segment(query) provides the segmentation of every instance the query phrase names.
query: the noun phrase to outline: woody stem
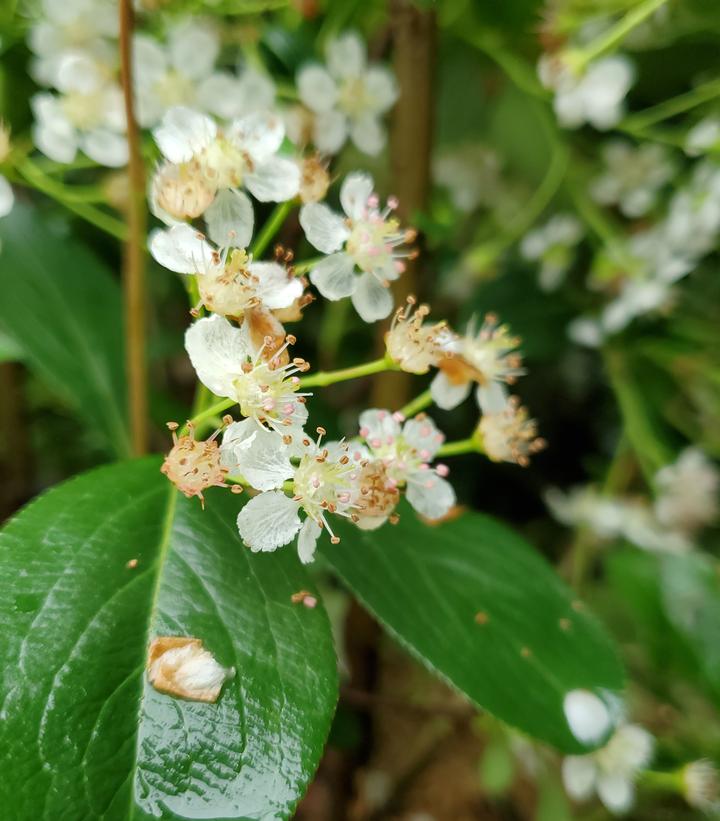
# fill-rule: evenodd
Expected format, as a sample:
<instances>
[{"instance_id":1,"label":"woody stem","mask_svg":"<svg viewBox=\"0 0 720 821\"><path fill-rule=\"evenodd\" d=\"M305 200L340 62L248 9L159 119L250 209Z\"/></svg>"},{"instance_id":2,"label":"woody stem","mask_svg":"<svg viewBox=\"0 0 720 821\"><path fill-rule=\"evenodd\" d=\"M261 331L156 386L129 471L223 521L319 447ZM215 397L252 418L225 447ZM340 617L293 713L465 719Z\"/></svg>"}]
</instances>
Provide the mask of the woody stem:
<instances>
[{"instance_id":1,"label":"woody stem","mask_svg":"<svg viewBox=\"0 0 720 821\"><path fill-rule=\"evenodd\" d=\"M134 19L133 0L120 0L119 6L121 79L124 99L129 153L128 170L130 193L128 208L128 233L123 260L124 309L126 326L126 368L128 384L131 438L134 453L139 456L147 451L148 437L148 400L146 342L146 318L145 247L147 228L147 215L145 203L145 171L139 129L135 118L132 69L132 38Z\"/></svg>"}]
</instances>

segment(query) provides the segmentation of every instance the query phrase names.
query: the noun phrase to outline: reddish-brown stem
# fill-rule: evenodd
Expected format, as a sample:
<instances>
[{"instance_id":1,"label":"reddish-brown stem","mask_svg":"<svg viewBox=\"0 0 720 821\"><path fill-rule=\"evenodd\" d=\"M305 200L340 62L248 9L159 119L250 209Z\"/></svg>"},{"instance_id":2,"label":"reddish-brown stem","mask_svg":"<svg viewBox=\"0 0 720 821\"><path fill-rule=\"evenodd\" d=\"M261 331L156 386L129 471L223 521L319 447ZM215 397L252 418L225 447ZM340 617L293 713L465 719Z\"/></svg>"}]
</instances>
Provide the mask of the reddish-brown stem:
<instances>
[{"instance_id":1,"label":"reddish-brown stem","mask_svg":"<svg viewBox=\"0 0 720 821\"><path fill-rule=\"evenodd\" d=\"M132 36L134 24L134 12L132 0L119 0L121 79L124 97L129 155L128 172L130 193L127 212L128 234L123 257L123 282L126 337L126 364L132 453L140 455L147 451L148 439L148 402L147 395L145 254L147 219L145 196L145 171L141 148L140 134L135 115L132 68Z\"/></svg>"}]
</instances>

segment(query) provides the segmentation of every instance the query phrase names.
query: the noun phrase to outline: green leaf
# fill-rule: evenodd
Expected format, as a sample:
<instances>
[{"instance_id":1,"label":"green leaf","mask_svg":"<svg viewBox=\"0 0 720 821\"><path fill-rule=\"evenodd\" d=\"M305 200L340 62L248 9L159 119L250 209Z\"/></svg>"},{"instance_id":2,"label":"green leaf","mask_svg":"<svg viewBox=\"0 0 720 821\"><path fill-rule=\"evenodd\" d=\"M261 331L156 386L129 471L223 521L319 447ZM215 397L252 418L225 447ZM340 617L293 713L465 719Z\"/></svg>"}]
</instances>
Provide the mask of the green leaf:
<instances>
[{"instance_id":1,"label":"green leaf","mask_svg":"<svg viewBox=\"0 0 720 821\"><path fill-rule=\"evenodd\" d=\"M81 413L88 425L101 435L110 451L123 457L129 452L126 421L123 352L122 302L119 286L105 266L82 245L71 237L59 235L54 225L30 206L17 202L11 213L0 221L0 327L24 352L26 362L53 391Z\"/></svg>"},{"instance_id":2,"label":"green leaf","mask_svg":"<svg viewBox=\"0 0 720 821\"><path fill-rule=\"evenodd\" d=\"M336 664L328 619L320 604L314 610L290 602L292 592L314 588L293 550L255 556L241 545L233 524L242 500L226 491L209 492L206 510L176 493L161 475L155 458L107 466L83 475L45 494L15 517L0 536L0 632L7 643L2 670L0 739L3 761L0 798L7 821L172 818L272 819L289 817L314 771L328 733L337 693ZM148 639L160 635L198 637L222 665L237 668L215 704L187 701L159 693L147 683L144 671Z\"/></svg>"},{"instance_id":3,"label":"green leaf","mask_svg":"<svg viewBox=\"0 0 720 821\"><path fill-rule=\"evenodd\" d=\"M498 718L569 753L585 750L572 735L562 712L565 693L576 688L619 690L623 684L623 673L613 645L596 621L573 602L571 593L540 556L512 531L489 517L469 512L453 521L429 528L404 505L399 525L368 532L348 526L341 528L341 544L323 550L325 557L363 603L409 651L468 696L470 700Z\"/></svg>"}]
</instances>

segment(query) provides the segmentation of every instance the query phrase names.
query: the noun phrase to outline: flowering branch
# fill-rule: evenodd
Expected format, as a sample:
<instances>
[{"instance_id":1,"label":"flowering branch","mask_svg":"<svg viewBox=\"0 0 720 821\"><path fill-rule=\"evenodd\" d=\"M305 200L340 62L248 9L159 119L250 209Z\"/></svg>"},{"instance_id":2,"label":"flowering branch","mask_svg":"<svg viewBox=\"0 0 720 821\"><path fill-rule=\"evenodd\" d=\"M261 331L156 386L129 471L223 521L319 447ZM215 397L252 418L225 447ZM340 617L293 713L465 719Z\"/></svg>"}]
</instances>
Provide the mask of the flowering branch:
<instances>
[{"instance_id":1,"label":"flowering branch","mask_svg":"<svg viewBox=\"0 0 720 821\"><path fill-rule=\"evenodd\" d=\"M128 214L129 233L125 249L123 264L123 278L127 335L126 368L127 372L130 414L131 440L134 453L140 455L146 451L148 434L147 415L146 309L145 274L145 252L147 225L145 198L145 174L140 135L135 116L133 92L132 57L132 39L134 12L131 0L119 0L121 77L125 109L129 156L128 171L130 187Z\"/></svg>"},{"instance_id":2,"label":"flowering branch","mask_svg":"<svg viewBox=\"0 0 720 821\"><path fill-rule=\"evenodd\" d=\"M319 386L327 386L340 382L388 371L399 371L397 364L387 357L382 358L360 365L338 370L325 372L320 371L307 377L300 378L299 387L303 388Z\"/></svg>"},{"instance_id":3,"label":"flowering branch","mask_svg":"<svg viewBox=\"0 0 720 821\"><path fill-rule=\"evenodd\" d=\"M667 0L645 0L626 14L611 28L582 49L575 50L568 55L574 69L579 72L595 59L611 51L622 42L625 37L667 2Z\"/></svg>"}]
</instances>

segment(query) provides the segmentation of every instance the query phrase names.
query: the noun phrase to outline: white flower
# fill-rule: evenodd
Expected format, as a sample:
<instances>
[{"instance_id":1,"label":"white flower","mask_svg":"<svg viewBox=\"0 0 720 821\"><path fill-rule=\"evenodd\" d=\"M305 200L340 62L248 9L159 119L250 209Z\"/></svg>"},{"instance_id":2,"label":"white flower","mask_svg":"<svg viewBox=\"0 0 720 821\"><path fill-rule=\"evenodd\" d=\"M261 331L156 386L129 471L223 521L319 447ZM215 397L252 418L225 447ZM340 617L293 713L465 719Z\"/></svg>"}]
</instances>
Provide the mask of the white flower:
<instances>
[{"instance_id":1,"label":"white flower","mask_svg":"<svg viewBox=\"0 0 720 821\"><path fill-rule=\"evenodd\" d=\"M570 796L577 800L586 800L596 793L607 809L617 815L626 812L633 806L635 790L634 783L639 772L649 764L653 755L654 738L640 726L627 724L620 727L602 749L584 756L570 756L563 759L562 774L565 787Z\"/></svg>"},{"instance_id":2,"label":"white flower","mask_svg":"<svg viewBox=\"0 0 720 821\"><path fill-rule=\"evenodd\" d=\"M605 700L589 690L577 689L568 692L565 696L563 703L563 708L568 725L574 737L585 744L595 744L603 739L613 726L613 713Z\"/></svg>"},{"instance_id":3,"label":"white flower","mask_svg":"<svg viewBox=\"0 0 720 821\"><path fill-rule=\"evenodd\" d=\"M671 156L664 146L654 143L648 143L635 147L626 141L614 140L603 145L602 154L606 169L590 186L590 194L596 201L604 205L617 205L625 216L633 218L645 215L655 205L659 191L673 178L676 168Z\"/></svg>"},{"instance_id":4,"label":"white flower","mask_svg":"<svg viewBox=\"0 0 720 821\"><path fill-rule=\"evenodd\" d=\"M416 238L414 231L401 229L397 220L389 216L397 206L397 201L391 198L384 209L379 209L379 199L373 192L373 180L368 174L354 173L345 177L340 194L340 201L346 216L341 216L322 203L310 203L301 208L299 218L308 240L313 246L328 256L312 268L309 279L326 299L337 300L350 296L355 309L364 321L373 322L388 316L392 312L393 300L388 283L398 278L404 269L403 258L412 256L413 252L400 247Z\"/></svg>"},{"instance_id":5,"label":"white flower","mask_svg":"<svg viewBox=\"0 0 720 821\"><path fill-rule=\"evenodd\" d=\"M197 321L186 331L185 346L200 381L216 395L230 398L239 403L241 414L283 435L296 435L308 418L304 402L307 394L298 393L299 381L296 375L301 369L297 360L285 365L280 364L280 357L287 345L267 359L266 345L255 347L247 322L239 329L218 314Z\"/></svg>"},{"instance_id":6,"label":"white flower","mask_svg":"<svg viewBox=\"0 0 720 821\"><path fill-rule=\"evenodd\" d=\"M135 83L138 107L138 119L143 127L151 127L158 123L166 111L174 106L184 105L206 111L226 120L232 119L252 112L270 110L276 94L271 78L250 69L238 76L215 68L220 48L220 39L216 28L205 21L192 18L176 22L169 30L166 44L162 44L151 36L141 33L135 35L134 48Z\"/></svg>"},{"instance_id":7,"label":"white flower","mask_svg":"<svg viewBox=\"0 0 720 821\"><path fill-rule=\"evenodd\" d=\"M401 424L402 417L389 411L373 409L365 411L360 415L360 436L365 440L367 451L361 450L354 453L355 460L366 459L367 463L361 482L361 507L358 524L366 529L377 527L387 519L394 506L382 502L398 501L397 490L404 487L408 501L418 513L430 519L438 519L446 515L456 500L453 488L443 477L447 475L447 466L439 465L433 470L429 465L444 441L444 436L428 416L421 414ZM381 478L382 486L377 485Z\"/></svg>"},{"instance_id":8,"label":"white flower","mask_svg":"<svg viewBox=\"0 0 720 821\"><path fill-rule=\"evenodd\" d=\"M574 342L579 345L592 348L599 348L605 337L605 333L603 329L602 324L598 318L588 315L584 315L576 318L570 322L567 329L568 337Z\"/></svg>"},{"instance_id":9,"label":"white flower","mask_svg":"<svg viewBox=\"0 0 720 821\"><path fill-rule=\"evenodd\" d=\"M302 295L303 289L302 281L277 262L252 262L243 249L227 249L219 250L208 243L202 235L189 225L179 224L169 229L153 231L149 244L152 255L160 264L175 272L190 275L197 274L197 282L202 302L208 310L226 316L239 319L251 308L264 308L270 310L289 308ZM231 196L235 196L235 192L224 192Z\"/></svg>"},{"instance_id":10,"label":"white flower","mask_svg":"<svg viewBox=\"0 0 720 821\"><path fill-rule=\"evenodd\" d=\"M444 321L433 324L423 322L431 311L427 305L421 305L413 310L416 303L414 297L408 297L406 306L397 309L393 318L390 329L385 336L387 355L405 372L417 374L427 373L431 366L436 366L443 355L445 348L451 339L452 333Z\"/></svg>"},{"instance_id":11,"label":"white flower","mask_svg":"<svg viewBox=\"0 0 720 821\"><path fill-rule=\"evenodd\" d=\"M190 167L185 171L213 191L233 190L237 196L234 200L226 200L222 205L235 207L236 231L240 234L252 230L252 211L243 200L244 194L237 190L244 186L257 200L279 202L289 200L298 193L300 174L296 163L277 154L284 138L284 126L279 117L268 113L252 113L235 120L225 129L221 129L210 116L179 105L167 111L161 123L152 133L165 159L171 164ZM160 211L157 201L153 206Z\"/></svg>"},{"instance_id":12,"label":"white flower","mask_svg":"<svg viewBox=\"0 0 720 821\"><path fill-rule=\"evenodd\" d=\"M678 254L691 257L700 257L713 250L717 243L720 232L720 164L707 160L695 165L692 176L688 184L676 192L671 200L668 215L663 225L663 230L666 241Z\"/></svg>"},{"instance_id":13,"label":"white flower","mask_svg":"<svg viewBox=\"0 0 720 821\"><path fill-rule=\"evenodd\" d=\"M14 202L14 195L12 187L6 178L2 175L0 175L0 218L9 214L13 208Z\"/></svg>"},{"instance_id":14,"label":"white flower","mask_svg":"<svg viewBox=\"0 0 720 821\"><path fill-rule=\"evenodd\" d=\"M98 164L110 167L121 167L127 163L128 152L125 134L125 116L122 91L103 66L88 55L77 53L67 53L59 61L56 84L61 94L39 93L33 97L31 103L35 120L33 128L33 141L40 151L57 162L71 163L79 149Z\"/></svg>"},{"instance_id":15,"label":"white flower","mask_svg":"<svg viewBox=\"0 0 720 821\"><path fill-rule=\"evenodd\" d=\"M606 497L591 487L573 488L567 495L554 487L545 493L545 501L553 516L566 526L585 527L603 540L624 539L642 549L652 551L682 553L689 551L693 546L682 533L674 529L669 529L661 524L649 506L637 500Z\"/></svg>"},{"instance_id":16,"label":"white flower","mask_svg":"<svg viewBox=\"0 0 720 821\"><path fill-rule=\"evenodd\" d=\"M699 121L687 134L685 140L685 152L690 156L698 156L720 147L720 117L714 116L710 116Z\"/></svg>"},{"instance_id":17,"label":"white flower","mask_svg":"<svg viewBox=\"0 0 720 821\"><path fill-rule=\"evenodd\" d=\"M582 225L573 215L561 213L554 216L543 226L527 233L520 244L520 252L527 260L540 260L541 266L538 280L541 288L546 291L555 290L561 283L572 261L574 248L581 240L584 234Z\"/></svg>"},{"instance_id":18,"label":"white flower","mask_svg":"<svg viewBox=\"0 0 720 821\"><path fill-rule=\"evenodd\" d=\"M106 40L117 38L119 26L117 4L110 0L42 0L39 18L31 27L28 34L28 44L35 57L31 65L32 76L39 84L54 87L58 76L60 63L66 54L84 52L96 57L114 56L112 44Z\"/></svg>"},{"instance_id":19,"label":"white flower","mask_svg":"<svg viewBox=\"0 0 720 821\"><path fill-rule=\"evenodd\" d=\"M361 152L371 155L377 155L385 145L386 135L381 120L382 115L392 107L399 95L393 74L385 68L368 64L365 44L356 33L346 33L328 41L326 50L327 68L317 64L305 66L298 74L297 83L300 100L314 114L313 141L316 148L323 153L335 154L342 148L348 136Z\"/></svg>"},{"instance_id":20,"label":"white flower","mask_svg":"<svg viewBox=\"0 0 720 821\"><path fill-rule=\"evenodd\" d=\"M624 112L624 99L634 80L634 70L630 61L621 54L599 59L591 63L581 74L577 75L559 58L545 55L540 61L538 68L540 78L545 86L555 91L554 106L555 112L561 125L568 128L578 128L586 122L600 130L607 130L619 122Z\"/></svg>"},{"instance_id":21,"label":"white flower","mask_svg":"<svg viewBox=\"0 0 720 821\"><path fill-rule=\"evenodd\" d=\"M666 223L662 223L654 228L633 235L627 246L628 257L635 262L635 266L621 282L618 296L606 305L601 316L602 329L607 334L616 333L626 327L635 318L667 307L672 301L674 294L674 284L689 273L697 264L691 256L684 256L673 247Z\"/></svg>"},{"instance_id":22,"label":"white flower","mask_svg":"<svg viewBox=\"0 0 720 821\"><path fill-rule=\"evenodd\" d=\"M702 759L687 764L682 771L685 798L690 806L710 814L717 814L720 810L720 776L717 769L712 762L706 759Z\"/></svg>"},{"instance_id":23,"label":"white flower","mask_svg":"<svg viewBox=\"0 0 720 821\"><path fill-rule=\"evenodd\" d=\"M503 408L498 411L484 413L478 426L478 430L485 453L492 461L505 461L525 466L529 465L529 457L545 448L545 441L537 436L537 423L529 417L527 409L521 406L518 397L510 397Z\"/></svg>"},{"instance_id":24,"label":"white flower","mask_svg":"<svg viewBox=\"0 0 720 821\"><path fill-rule=\"evenodd\" d=\"M684 450L675 462L662 468L655 476L655 484L657 488L657 497L655 503L655 513L659 522L669 528L691 534L714 521L718 515L718 491L720 487L720 473L717 468L699 448L689 447Z\"/></svg>"},{"instance_id":25,"label":"white flower","mask_svg":"<svg viewBox=\"0 0 720 821\"><path fill-rule=\"evenodd\" d=\"M255 552L273 551L289 542L298 534L298 553L303 564L313 560L317 538L323 528L329 531L333 544L340 540L333 532L327 516L334 515L352 518L357 505L359 467L351 461L346 444L338 442L321 443L323 429L318 429L320 436L315 442L306 437L288 442L266 432L253 429L254 422L248 420L228 429L229 439L223 442L225 464L263 492L251 499L243 508L237 518L237 526L242 539ZM287 480L293 481L293 496L288 496L280 489ZM296 457L297 465L292 464L291 457ZM306 516L304 522L300 516L301 510Z\"/></svg>"},{"instance_id":26,"label":"white flower","mask_svg":"<svg viewBox=\"0 0 720 821\"><path fill-rule=\"evenodd\" d=\"M461 403L469 395L473 383L477 384L476 398L483 413L501 412L506 408L507 398L506 384L511 384L524 373L521 364L521 356L516 349L520 340L511 336L508 327L500 324L496 316L488 313L479 329L475 328L475 320L471 320L463 336L453 335L445 346L445 357L439 361L439 371L431 384L432 397L436 404L443 409L452 409Z\"/></svg>"},{"instance_id":27,"label":"white flower","mask_svg":"<svg viewBox=\"0 0 720 821\"><path fill-rule=\"evenodd\" d=\"M469 144L445 149L434 158L432 164L433 180L439 185L448 189L452 203L459 211L470 213L481 205L492 205L499 189L500 162L497 154L493 149L480 145Z\"/></svg>"}]
</instances>

